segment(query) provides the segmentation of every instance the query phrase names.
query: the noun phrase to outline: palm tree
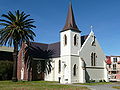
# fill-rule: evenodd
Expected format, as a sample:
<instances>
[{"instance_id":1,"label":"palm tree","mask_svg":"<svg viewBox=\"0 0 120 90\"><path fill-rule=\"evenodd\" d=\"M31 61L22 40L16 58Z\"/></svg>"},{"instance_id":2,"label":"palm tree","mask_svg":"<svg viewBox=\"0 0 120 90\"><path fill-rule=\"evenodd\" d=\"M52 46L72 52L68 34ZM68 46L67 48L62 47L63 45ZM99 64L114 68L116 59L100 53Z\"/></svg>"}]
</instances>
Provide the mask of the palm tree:
<instances>
[{"instance_id":1,"label":"palm tree","mask_svg":"<svg viewBox=\"0 0 120 90\"><path fill-rule=\"evenodd\" d=\"M5 45L8 44L9 46L13 45L14 47L13 58L14 62L13 69L13 74L12 81L17 81L17 60L18 50L19 46L23 43L21 42L26 42L26 43L30 41L30 40L34 40L35 33L31 30L34 28L35 28L37 27L33 25L34 21L33 19L29 19L27 18L31 15L26 15L26 13L22 12L21 13L18 9L17 11L14 12L16 13L12 13L10 10L7 14L2 14L2 17L5 19L0 19L0 24L2 27L0 30L0 35L1 35L0 39L0 43L1 45Z\"/></svg>"}]
</instances>

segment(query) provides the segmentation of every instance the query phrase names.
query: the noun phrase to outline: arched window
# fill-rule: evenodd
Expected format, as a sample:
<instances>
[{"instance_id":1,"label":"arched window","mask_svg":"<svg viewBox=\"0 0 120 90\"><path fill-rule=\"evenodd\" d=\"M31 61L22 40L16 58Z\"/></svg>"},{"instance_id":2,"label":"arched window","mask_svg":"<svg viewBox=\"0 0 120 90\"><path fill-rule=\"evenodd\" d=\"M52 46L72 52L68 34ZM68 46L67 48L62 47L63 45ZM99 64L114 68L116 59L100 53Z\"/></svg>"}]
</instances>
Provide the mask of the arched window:
<instances>
[{"instance_id":1,"label":"arched window","mask_svg":"<svg viewBox=\"0 0 120 90\"><path fill-rule=\"evenodd\" d=\"M59 65L58 69L58 73L62 72L61 71L61 60L59 60L59 64L58 62Z\"/></svg>"},{"instance_id":2,"label":"arched window","mask_svg":"<svg viewBox=\"0 0 120 90\"><path fill-rule=\"evenodd\" d=\"M67 37L68 36L64 35L64 45L67 45Z\"/></svg>"},{"instance_id":3,"label":"arched window","mask_svg":"<svg viewBox=\"0 0 120 90\"><path fill-rule=\"evenodd\" d=\"M73 76L76 76L76 63L73 68Z\"/></svg>"},{"instance_id":4,"label":"arched window","mask_svg":"<svg viewBox=\"0 0 120 90\"><path fill-rule=\"evenodd\" d=\"M94 62L93 59L94 56L92 52L91 57L91 66L94 66L93 63Z\"/></svg>"},{"instance_id":5,"label":"arched window","mask_svg":"<svg viewBox=\"0 0 120 90\"><path fill-rule=\"evenodd\" d=\"M95 67L96 63L96 53L94 53L94 62L93 64Z\"/></svg>"},{"instance_id":6,"label":"arched window","mask_svg":"<svg viewBox=\"0 0 120 90\"><path fill-rule=\"evenodd\" d=\"M96 53L92 53L91 56L91 66L96 66Z\"/></svg>"},{"instance_id":7,"label":"arched window","mask_svg":"<svg viewBox=\"0 0 120 90\"><path fill-rule=\"evenodd\" d=\"M74 45L77 45L77 35L75 33L74 40Z\"/></svg>"},{"instance_id":8,"label":"arched window","mask_svg":"<svg viewBox=\"0 0 120 90\"><path fill-rule=\"evenodd\" d=\"M96 39L95 35L92 42L92 46L96 46L95 43L95 37Z\"/></svg>"}]
</instances>

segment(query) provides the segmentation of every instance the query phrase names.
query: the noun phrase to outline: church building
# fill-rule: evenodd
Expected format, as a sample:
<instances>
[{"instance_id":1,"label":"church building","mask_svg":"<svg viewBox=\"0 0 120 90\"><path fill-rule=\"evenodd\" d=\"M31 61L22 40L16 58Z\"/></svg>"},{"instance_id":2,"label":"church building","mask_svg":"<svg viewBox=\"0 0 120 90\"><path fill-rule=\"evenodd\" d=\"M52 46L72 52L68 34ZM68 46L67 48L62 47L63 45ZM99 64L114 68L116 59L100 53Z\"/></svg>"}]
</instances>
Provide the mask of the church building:
<instances>
[{"instance_id":1,"label":"church building","mask_svg":"<svg viewBox=\"0 0 120 90\"><path fill-rule=\"evenodd\" d=\"M66 18L66 23L64 27L60 32L60 42L49 44L40 43L32 42L29 44L27 44L23 43L18 55L17 75L18 80L36 80L55 81L59 81L59 82L64 84L67 83L84 83L89 82L93 80L99 81L100 80L104 80L108 83L108 79L106 65L106 57L97 40L95 35L93 31L91 29L91 32L87 35L82 36L81 34L81 30L77 27L74 17L73 9L72 8L72 4L70 3L69 5L67 19ZM32 48L31 50L29 49Z\"/></svg>"}]
</instances>

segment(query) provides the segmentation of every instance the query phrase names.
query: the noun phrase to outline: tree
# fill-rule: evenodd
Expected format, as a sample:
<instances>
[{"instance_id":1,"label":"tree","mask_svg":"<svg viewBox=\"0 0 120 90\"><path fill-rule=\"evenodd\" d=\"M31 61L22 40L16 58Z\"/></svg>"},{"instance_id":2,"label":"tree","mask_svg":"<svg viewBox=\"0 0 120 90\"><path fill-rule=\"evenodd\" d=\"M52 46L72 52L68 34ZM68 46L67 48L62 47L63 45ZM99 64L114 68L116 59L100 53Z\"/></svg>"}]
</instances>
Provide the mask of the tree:
<instances>
[{"instance_id":1,"label":"tree","mask_svg":"<svg viewBox=\"0 0 120 90\"><path fill-rule=\"evenodd\" d=\"M0 19L0 24L2 27L0 30L0 35L1 35L0 39L0 43L1 45L5 45L8 44L9 46L13 45L14 47L13 58L14 62L13 67L13 74L12 81L17 81L17 61L18 49L20 45L24 42L26 42L26 43L30 41L30 40L34 40L35 33L31 30L34 28L35 28L37 27L33 25L34 21L34 19L28 19L29 15L30 17L29 13L27 16L26 13L22 12L21 13L18 9L17 11L14 12L16 13L12 13L10 10L7 14L2 14L2 17L5 19Z\"/></svg>"}]
</instances>

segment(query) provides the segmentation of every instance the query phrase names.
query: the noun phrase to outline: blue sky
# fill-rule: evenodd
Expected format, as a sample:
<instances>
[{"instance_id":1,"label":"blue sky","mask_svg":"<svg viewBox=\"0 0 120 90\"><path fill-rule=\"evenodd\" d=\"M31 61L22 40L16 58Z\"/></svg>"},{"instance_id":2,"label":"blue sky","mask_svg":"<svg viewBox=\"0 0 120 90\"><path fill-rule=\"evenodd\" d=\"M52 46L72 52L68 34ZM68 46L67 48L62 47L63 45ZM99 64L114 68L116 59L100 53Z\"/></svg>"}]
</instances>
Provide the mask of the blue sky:
<instances>
[{"instance_id":1,"label":"blue sky","mask_svg":"<svg viewBox=\"0 0 120 90\"><path fill-rule=\"evenodd\" d=\"M75 18L77 24L79 28L82 32L81 34L84 35L89 34L91 25L93 26L93 30L100 44L106 55L120 55L120 0L72 0L72 2ZM59 40L59 31L62 30L63 27L65 23L68 7L69 1L71 0L0 0L0 15L9 11L14 11L20 9L18 10L24 11L28 14L32 15L31 16L30 18L32 18L36 21L35 24L38 27L33 31L36 33L35 42L47 43L51 43L58 42Z\"/></svg>"}]
</instances>

